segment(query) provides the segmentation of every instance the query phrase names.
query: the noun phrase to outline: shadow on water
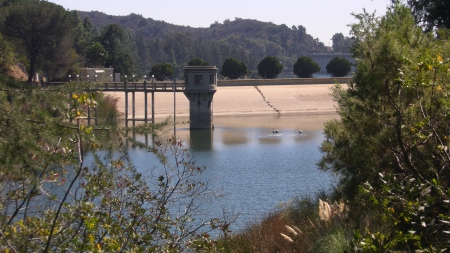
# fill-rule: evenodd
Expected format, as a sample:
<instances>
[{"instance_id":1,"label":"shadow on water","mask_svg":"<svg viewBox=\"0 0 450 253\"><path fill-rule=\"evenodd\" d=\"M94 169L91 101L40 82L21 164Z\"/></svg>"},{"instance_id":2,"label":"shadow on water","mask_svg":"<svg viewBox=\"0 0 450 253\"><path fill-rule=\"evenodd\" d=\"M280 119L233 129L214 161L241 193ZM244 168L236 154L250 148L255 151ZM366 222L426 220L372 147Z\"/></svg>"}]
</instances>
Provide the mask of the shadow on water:
<instances>
[{"instance_id":1,"label":"shadow on water","mask_svg":"<svg viewBox=\"0 0 450 253\"><path fill-rule=\"evenodd\" d=\"M213 130L211 129L199 129L195 130L190 130L190 144L191 148L195 151L208 151L212 150L213 146Z\"/></svg>"}]
</instances>

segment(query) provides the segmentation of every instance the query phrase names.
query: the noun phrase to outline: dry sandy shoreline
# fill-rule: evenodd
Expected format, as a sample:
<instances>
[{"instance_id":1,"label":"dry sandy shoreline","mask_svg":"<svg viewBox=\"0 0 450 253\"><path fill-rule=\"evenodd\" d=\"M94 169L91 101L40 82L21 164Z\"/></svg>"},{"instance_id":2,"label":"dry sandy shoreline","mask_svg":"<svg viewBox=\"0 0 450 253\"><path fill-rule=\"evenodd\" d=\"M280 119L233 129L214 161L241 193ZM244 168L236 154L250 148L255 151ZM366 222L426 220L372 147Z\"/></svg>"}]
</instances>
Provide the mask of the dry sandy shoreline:
<instances>
[{"instance_id":1,"label":"dry sandy shoreline","mask_svg":"<svg viewBox=\"0 0 450 253\"><path fill-rule=\"evenodd\" d=\"M213 111L214 117L230 116L271 115L279 115L336 114L335 103L330 96L332 84L313 84L311 85L264 86L218 87L213 100ZM174 115L174 94L169 92L165 93L155 93L155 119L162 118L166 118ZM176 93L176 115L177 119L189 118L189 102L183 93ZM141 93L136 93L136 108L135 115L139 118L143 118L145 113L144 108L144 95ZM118 98L118 106L119 112L123 114L125 111L123 92L110 92L111 95ZM149 118L151 118L151 93L148 96L148 109ZM128 111L130 116L132 111L131 106L131 95L130 93Z\"/></svg>"}]
</instances>

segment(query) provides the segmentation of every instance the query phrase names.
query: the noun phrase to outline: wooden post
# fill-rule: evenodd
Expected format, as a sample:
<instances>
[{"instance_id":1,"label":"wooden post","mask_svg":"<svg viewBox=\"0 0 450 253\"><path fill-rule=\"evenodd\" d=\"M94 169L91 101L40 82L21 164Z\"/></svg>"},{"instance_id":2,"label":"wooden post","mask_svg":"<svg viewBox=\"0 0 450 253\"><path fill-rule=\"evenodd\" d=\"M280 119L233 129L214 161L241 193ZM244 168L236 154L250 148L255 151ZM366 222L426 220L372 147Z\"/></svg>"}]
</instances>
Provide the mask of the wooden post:
<instances>
[{"instance_id":1,"label":"wooden post","mask_svg":"<svg viewBox=\"0 0 450 253\"><path fill-rule=\"evenodd\" d=\"M133 126L135 126L135 91L133 91L132 94L132 114Z\"/></svg>"},{"instance_id":2,"label":"wooden post","mask_svg":"<svg viewBox=\"0 0 450 253\"><path fill-rule=\"evenodd\" d=\"M125 101L125 119L126 127L128 127L128 97L127 86L126 79L124 83Z\"/></svg>"},{"instance_id":3,"label":"wooden post","mask_svg":"<svg viewBox=\"0 0 450 253\"><path fill-rule=\"evenodd\" d=\"M145 106L144 110L145 118L144 116L145 120L145 123L148 123L148 107L147 109L148 105L148 94L146 90L144 93L145 98L144 99L144 108Z\"/></svg>"},{"instance_id":4,"label":"wooden post","mask_svg":"<svg viewBox=\"0 0 450 253\"><path fill-rule=\"evenodd\" d=\"M154 94L155 93L153 90L152 95L152 124L155 124L155 120L154 105L155 101Z\"/></svg>"},{"instance_id":5,"label":"wooden post","mask_svg":"<svg viewBox=\"0 0 450 253\"><path fill-rule=\"evenodd\" d=\"M145 79L144 81L144 94L145 98L144 101L145 107L144 111L145 117L144 115L146 125L148 122L148 99L147 84Z\"/></svg>"},{"instance_id":6,"label":"wooden post","mask_svg":"<svg viewBox=\"0 0 450 253\"><path fill-rule=\"evenodd\" d=\"M174 135L176 138L176 80L178 79L174 78L173 82L174 96Z\"/></svg>"}]
</instances>

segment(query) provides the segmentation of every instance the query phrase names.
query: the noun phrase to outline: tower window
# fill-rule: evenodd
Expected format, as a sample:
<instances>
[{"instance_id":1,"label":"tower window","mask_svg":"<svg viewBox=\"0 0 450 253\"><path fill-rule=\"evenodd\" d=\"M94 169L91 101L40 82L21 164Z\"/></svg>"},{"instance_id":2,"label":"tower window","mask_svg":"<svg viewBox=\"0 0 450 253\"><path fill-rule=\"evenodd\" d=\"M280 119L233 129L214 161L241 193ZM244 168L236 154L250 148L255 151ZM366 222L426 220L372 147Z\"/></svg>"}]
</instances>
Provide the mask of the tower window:
<instances>
[{"instance_id":1,"label":"tower window","mask_svg":"<svg viewBox=\"0 0 450 253\"><path fill-rule=\"evenodd\" d=\"M202 85L203 83L203 76L201 75L194 75L194 81L195 85Z\"/></svg>"}]
</instances>

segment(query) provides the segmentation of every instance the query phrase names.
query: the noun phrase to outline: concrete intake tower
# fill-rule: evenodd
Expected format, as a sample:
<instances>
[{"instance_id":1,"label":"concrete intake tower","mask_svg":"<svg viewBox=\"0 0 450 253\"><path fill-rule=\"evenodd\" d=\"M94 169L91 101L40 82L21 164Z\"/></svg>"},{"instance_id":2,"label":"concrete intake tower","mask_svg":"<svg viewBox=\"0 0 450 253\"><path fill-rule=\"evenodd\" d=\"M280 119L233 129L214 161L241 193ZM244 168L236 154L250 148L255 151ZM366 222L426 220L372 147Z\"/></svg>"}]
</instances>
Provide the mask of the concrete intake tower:
<instances>
[{"instance_id":1,"label":"concrete intake tower","mask_svg":"<svg viewBox=\"0 0 450 253\"><path fill-rule=\"evenodd\" d=\"M210 129L212 126L213 113L212 115L212 105L214 93L217 91L217 73L218 69L214 66L187 66L184 68L185 86L184 95L189 99L190 123L190 129Z\"/></svg>"}]
</instances>

